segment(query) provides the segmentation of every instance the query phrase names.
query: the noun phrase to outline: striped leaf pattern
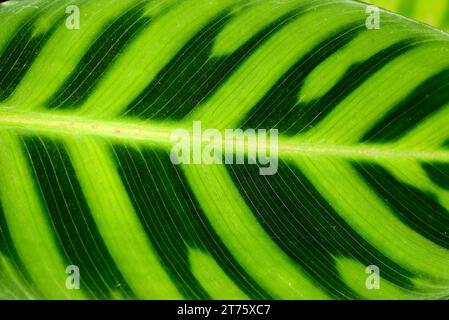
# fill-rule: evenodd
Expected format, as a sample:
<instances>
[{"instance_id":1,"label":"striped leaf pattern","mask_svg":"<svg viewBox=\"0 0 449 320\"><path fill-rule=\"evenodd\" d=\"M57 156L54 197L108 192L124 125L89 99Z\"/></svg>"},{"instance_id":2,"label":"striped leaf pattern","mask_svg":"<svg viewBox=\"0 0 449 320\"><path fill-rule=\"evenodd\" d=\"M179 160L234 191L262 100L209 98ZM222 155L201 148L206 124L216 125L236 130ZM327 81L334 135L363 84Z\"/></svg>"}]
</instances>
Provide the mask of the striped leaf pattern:
<instances>
[{"instance_id":1,"label":"striped leaf pattern","mask_svg":"<svg viewBox=\"0 0 449 320\"><path fill-rule=\"evenodd\" d=\"M0 8L0 280L0 299L437 299L449 296L449 36L422 24L382 11L380 30L366 29L366 4L347 0L212 0L208 1L186 0L23 0L3 3ZM202 128L279 129L279 163L276 175L260 175L257 165L244 164L174 165L170 159L172 130L183 128L191 132L193 121L201 121ZM80 290L68 290L66 268L71 264L80 267ZM80 29L67 28L66 7L76 5L80 11ZM380 289L367 287L367 266L377 266L380 272Z\"/></svg>"}]
</instances>

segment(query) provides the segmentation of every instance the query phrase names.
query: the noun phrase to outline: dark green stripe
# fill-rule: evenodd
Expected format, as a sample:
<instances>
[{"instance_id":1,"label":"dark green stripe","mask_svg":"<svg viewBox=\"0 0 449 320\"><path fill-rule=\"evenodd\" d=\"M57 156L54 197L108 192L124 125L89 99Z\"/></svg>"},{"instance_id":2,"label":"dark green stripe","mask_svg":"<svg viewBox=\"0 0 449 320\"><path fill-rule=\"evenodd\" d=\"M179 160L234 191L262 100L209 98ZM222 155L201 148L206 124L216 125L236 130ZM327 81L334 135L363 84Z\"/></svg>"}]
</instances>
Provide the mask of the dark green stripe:
<instances>
[{"instance_id":1,"label":"dark green stripe","mask_svg":"<svg viewBox=\"0 0 449 320\"><path fill-rule=\"evenodd\" d=\"M59 21L46 33L32 36L35 31L34 25L36 18L32 18L19 29L6 45L0 55L0 101L3 101L10 97L16 89L50 37L60 23Z\"/></svg>"},{"instance_id":2,"label":"dark green stripe","mask_svg":"<svg viewBox=\"0 0 449 320\"><path fill-rule=\"evenodd\" d=\"M228 167L229 173L247 204L252 210L261 225L283 251L291 257L314 281L335 298L359 298L339 277L334 258L343 256L356 259L367 266L374 264L381 268L383 277L404 287L413 288L412 284L408 278L412 274L390 260L372 246L347 224L321 195L296 165L281 161L276 175L270 176L261 176L257 165L232 165Z\"/></svg>"},{"instance_id":3,"label":"dark green stripe","mask_svg":"<svg viewBox=\"0 0 449 320\"><path fill-rule=\"evenodd\" d=\"M127 297L132 296L127 284L114 263L90 213L86 200L67 152L62 144L48 140L43 140L33 137L25 137L24 141L35 175L36 182L42 195L44 203L49 213L49 220L58 239L60 248L67 260L67 265L71 264L79 266L82 277L82 287L87 289L93 298L110 298L110 290L120 291ZM98 190L98 192L108 192L108 190Z\"/></svg>"},{"instance_id":4,"label":"dark green stripe","mask_svg":"<svg viewBox=\"0 0 449 320\"><path fill-rule=\"evenodd\" d=\"M2 255L10 259L15 266L17 270L24 270L23 265L20 261L20 259L15 248L15 246L11 237L6 221L2 207L0 202L0 251Z\"/></svg>"},{"instance_id":5,"label":"dark green stripe","mask_svg":"<svg viewBox=\"0 0 449 320\"><path fill-rule=\"evenodd\" d=\"M449 190L449 164L445 163L423 163L422 166L431 180L439 186L441 187Z\"/></svg>"},{"instance_id":6,"label":"dark green stripe","mask_svg":"<svg viewBox=\"0 0 449 320\"><path fill-rule=\"evenodd\" d=\"M107 70L132 41L144 28L151 19L143 16L144 10L144 2L141 5L134 7L119 17L114 19L106 24L95 41L86 52L73 71L48 102L49 108L73 108L78 106L84 102L94 90L97 85L105 74Z\"/></svg>"},{"instance_id":7,"label":"dark green stripe","mask_svg":"<svg viewBox=\"0 0 449 320\"><path fill-rule=\"evenodd\" d=\"M195 107L204 102L215 93L220 86L227 80L243 61L249 57L261 44L283 27L294 20L300 13L299 9L283 16L260 31L233 53L227 56L219 57L211 57L214 41L220 32L231 18L230 15L222 15L212 21L200 30L159 73L156 77L129 106L124 114L140 117L158 119L181 119L190 113Z\"/></svg>"},{"instance_id":8,"label":"dark green stripe","mask_svg":"<svg viewBox=\"0 0 449 320\"><path fill-rule=\"evenodd\" d=\"M379 142L388 142L399 139L414 128L425 119L437 112L449 103L449 68L429 78L429 79L420 85L410 94L387 113L362 139L362 141Z\"/></svg>"},{"instance_id":9,"label":"dark green stripe","mask_svg":"<svg viewBox=\"0 0 449 320\"><path fill-rule=\"evenodd\" d=\"M347 44L366 28L360 24L348 26L337 32L314 48L301 59L270 89L264 97L252 110L241 126L247 128L276 128L284 134L291 135L306 131L315 126L329 114L347 97L377 72L393 60L415 47L412 39L405 40L395 44L379 52L363 62L357 63L351 66L340 81L323 96L308 103L297 102L297 96L304 84L304 80L324 61Z\"/></svg>"},{"instance_id":10,"label":"dark green stripe","mask_svg":"<svg viewBox=\"0 0 449 320\"><path fill-rule=\"evenodd\" d=\"M238 264L223 244L203 213L180 168L173 165L165 152L157 150L139 150L116 145L114 149L119 165L119 170L139 218L168 273L184 296L189 299L206 299L210 298L191 272L188 255L188 247L201 249L210 254L237 286L250 297L254 299L265 299L270 297Z\"/></svg>"},{"instance_id":11,"label":"dark green stripe","mask_svg":"<svg viewBox=\"0 0 449 320\"><path fill-rule=\"evenodd\" d=\"M370 187L374 189L382 200L383 199L401 221L408 226L431 241L446 248L449 248L449 212L441 205L433 194L424 192L420 190L415 186L401 182L379 165L366 163L356 164L354 166Z\"/></svg>"}]
</instances>

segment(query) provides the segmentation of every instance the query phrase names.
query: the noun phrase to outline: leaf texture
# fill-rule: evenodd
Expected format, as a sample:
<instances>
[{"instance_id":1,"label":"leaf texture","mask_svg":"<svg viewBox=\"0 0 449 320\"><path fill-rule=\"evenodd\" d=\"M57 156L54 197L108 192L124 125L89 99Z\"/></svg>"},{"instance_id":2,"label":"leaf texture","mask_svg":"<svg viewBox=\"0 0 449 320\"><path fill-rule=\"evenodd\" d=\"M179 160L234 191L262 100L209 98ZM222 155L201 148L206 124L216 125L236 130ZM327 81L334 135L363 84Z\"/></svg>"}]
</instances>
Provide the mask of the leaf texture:
<instances>
[{"instance_id":1,"label":"leaf texture","mask_svg":"<svg viewBox=\"0 0 449 320\"><path fill-rule=\"evenodd\" d=\"M441 299L449 297L449 36L425 25L381 10L381 29L371 31L365 26L367 4L346 0L241 1L237 0L116 0L22 0L0 4L0 299ZM172 131L185 128L196 139L192 127L199 120L203 129L279 129L279 162L276 174L263 176L255 164L173 164L170 157ZM78 265L81 276L80 291L66 288L66 266ZM366 267L374 265L380 269L380 289L371 291L366 285ZM75 4L80 10L80 29L68 29L66 7Z\"/></svg>"}]
</instances>

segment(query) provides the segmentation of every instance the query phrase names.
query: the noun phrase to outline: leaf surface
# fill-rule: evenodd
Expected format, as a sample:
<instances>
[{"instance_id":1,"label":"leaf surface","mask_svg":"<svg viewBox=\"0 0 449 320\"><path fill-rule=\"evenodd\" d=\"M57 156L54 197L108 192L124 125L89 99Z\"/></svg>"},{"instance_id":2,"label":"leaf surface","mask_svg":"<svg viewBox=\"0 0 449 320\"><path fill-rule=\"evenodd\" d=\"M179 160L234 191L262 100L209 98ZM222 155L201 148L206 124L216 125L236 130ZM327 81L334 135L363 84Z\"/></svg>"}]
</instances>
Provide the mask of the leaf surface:
<instances>
[{"instance_id":1,"label":"leaf surface","mask_svg":"<svg viewBox=\"0 0 449 320\"><path fill-rule=\"evenodd\" d=\"M27 0L7 2L0 7L0 245L0 298L106 299L433 299L449 297L449 35L422 24L381 10L381 29L372 31L365 26L367 4L343 0L242 1L234 0L178 0L62 1ZM278 169L274 175L261 175L259 165L245 164L174 164L169 155L174 145L172 132L182 129L203 148L210 140L195 131L195 124L222 132L221 146L234 145L234 139L225 137L225 129L278 129ZM81 277L80 290L68 290L66 269L70 264L79 267ZM375 265L380 269L380 290L368 289L366 267ZM80 10L80 29L68 29L66 7L75 4ZM248 150L265 150L251 140L244 145ZM236 149L217 160L236 156Z\"/></svg>"}]
</instances>

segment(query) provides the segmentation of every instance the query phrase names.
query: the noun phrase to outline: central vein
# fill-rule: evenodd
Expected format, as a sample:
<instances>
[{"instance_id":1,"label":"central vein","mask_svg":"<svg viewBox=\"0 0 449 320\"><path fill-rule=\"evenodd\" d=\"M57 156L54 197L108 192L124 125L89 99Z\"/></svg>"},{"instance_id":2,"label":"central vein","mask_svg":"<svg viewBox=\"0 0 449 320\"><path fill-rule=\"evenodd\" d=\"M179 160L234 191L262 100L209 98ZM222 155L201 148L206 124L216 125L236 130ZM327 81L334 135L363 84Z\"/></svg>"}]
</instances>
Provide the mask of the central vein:
<instances>
[{"instance_id":1,"label":"central vein","mask_svg":"<svg viewBox=\"0 0 449 320\"><path fill-rule=\"evenodd\" d=\"M172 132L177 129L189 129L183 122L183 127L174 123L165 123L127 119L116 120L104 119L97 119L60 113L24 112L8 109L0 110L0 128L8 128L23 132L43 135L55 138L67 136L85 135L99 137L124 143L132 143L170 147L174 143L171 138ZM307 156L311 157L322 156L330 156L354 159L410 159L426 161L449 162L449 150L416 150L409 148L403 149L391 144L374 145L366 144L347 145L315 144L299 139L280 136L278 148L281 155L294 156ZM192 136L193 140L200 141L204 139L200 136ZM247 146L252 149L258 146Z\"/></svg>"}]
</instances>

